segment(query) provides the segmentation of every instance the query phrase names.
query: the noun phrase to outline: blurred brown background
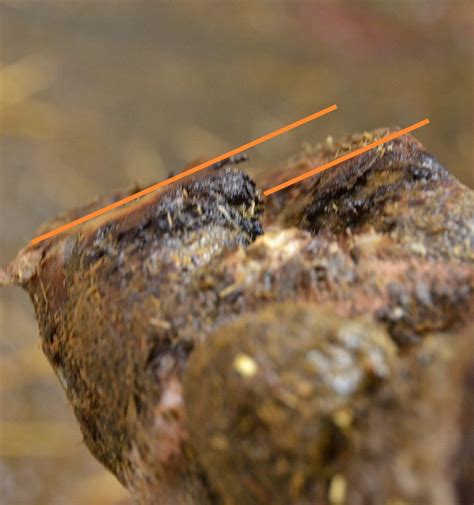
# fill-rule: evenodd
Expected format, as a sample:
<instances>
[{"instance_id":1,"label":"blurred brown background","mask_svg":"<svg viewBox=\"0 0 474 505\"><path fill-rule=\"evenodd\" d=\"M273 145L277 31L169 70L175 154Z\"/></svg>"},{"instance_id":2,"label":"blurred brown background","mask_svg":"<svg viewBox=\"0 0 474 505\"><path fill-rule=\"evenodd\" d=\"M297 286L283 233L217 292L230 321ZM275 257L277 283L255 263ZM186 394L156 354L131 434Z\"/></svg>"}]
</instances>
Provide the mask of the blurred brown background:
<instances>
[{"instance_id":1,"label":"blurred brown background","mask_svg":"<svg viewBox=\"0 0 474 505\"><path fill-rule=\"evenodd\" d=\"M196 158L207 159L335 102L339 111L252 150L248 171L270 170L303 145L348 132L392 125L405 126L429 116L433 124L415 133L426 145L463 182L473 186L473 52L474 4L469 0L318 1L124 0L0 0L1 65L0 70L0 215L1 265L5 265L32 236L41 222L70 207L89 201L99 194L135 183L152 184ZM88 455L64 395L39 349L37 326L27 296L16 288L0 291L0 503L7 505L115 505L129 503L126 492Z\"/></svg>"}]
</instances>

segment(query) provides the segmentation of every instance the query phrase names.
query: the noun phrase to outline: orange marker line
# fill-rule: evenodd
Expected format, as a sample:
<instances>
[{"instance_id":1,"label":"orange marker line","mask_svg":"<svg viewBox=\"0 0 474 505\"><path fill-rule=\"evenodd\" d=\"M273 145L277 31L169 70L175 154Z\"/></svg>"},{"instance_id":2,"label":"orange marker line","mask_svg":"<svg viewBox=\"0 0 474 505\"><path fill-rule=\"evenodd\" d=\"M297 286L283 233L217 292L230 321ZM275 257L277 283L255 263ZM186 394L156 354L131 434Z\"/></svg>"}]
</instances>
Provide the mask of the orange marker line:
<instances>
[{"instance_id":1,"label":"orange marker line","mask_svg":"<svg viewBox=\"0 0 474 505\"><path fill-rule=\"evenodd\" d=\"M264 195L268 196L285 188L295 184L318 173L322 172L357 156L389 141L404 135L412 131L430 123L429 119L425 119L416 123L394 133L386 136L365 146L333 160L325 164L321 165L302 174L286 181L276 186L270 188L264 191Z\"/></svg>"},{"instance_id":2,"label":"orange marker line","mask_svg":"<svg viewBox=\"0 0 474 505\"><path fill-rule=\"evenodd\" d=\"M175 182L198 172L216 163L276 137L305 124L338 109L335 104L326 108L260 137L241 146L193 167L182 172L165 180L144 189L106 206L32 239L30 244L36 244L48 238L52 237L121 206Z\"/></svg>"}]
</instances>

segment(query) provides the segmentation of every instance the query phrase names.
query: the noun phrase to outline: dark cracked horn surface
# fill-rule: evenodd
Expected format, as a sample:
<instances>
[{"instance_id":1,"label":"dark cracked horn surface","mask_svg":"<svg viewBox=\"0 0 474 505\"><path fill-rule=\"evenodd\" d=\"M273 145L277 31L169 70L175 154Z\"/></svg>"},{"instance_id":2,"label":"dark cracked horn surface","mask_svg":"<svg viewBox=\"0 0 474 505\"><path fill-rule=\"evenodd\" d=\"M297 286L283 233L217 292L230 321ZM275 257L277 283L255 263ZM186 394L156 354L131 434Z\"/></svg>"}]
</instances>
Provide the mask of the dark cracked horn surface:
<instances>
[{"instance_id":1,"label":"dark cracked horn surface","mask_svg":"<svg viewBox=\"0 0 474 505\"><path fill-rule=\"evenodd\" d=\"M0 275L2 284L20 284L28 290L36 310L43 349L64 388L90 451L145 505L315 504L392 505L456 504L472 496L473 419L469 401L472 394L472 357L474 193L456 180L411 136L401 137L264 200L261 190L386 135L390 130L384 129L349 136L336 143L331 139L294 158L280 172L254 182L240 170L227 166L211 169L34 246L28 245ZM128 194L124 193L101 198L89 206L69 212L41 228L46 231Z\"/></svg>"}]
</instances>

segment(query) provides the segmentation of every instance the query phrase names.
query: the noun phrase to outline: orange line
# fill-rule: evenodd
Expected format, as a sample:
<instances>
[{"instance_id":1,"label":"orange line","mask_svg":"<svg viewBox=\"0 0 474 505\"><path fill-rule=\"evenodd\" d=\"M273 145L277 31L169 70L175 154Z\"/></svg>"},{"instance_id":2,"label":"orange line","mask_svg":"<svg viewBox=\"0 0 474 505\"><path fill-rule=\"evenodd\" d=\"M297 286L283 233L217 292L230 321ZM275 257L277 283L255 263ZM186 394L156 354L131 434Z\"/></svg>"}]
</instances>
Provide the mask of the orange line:
<instances>
[{"instance_id":1,"label":"orange line","mask_svg":"<svg viewBox=\"0 0 474 505\"><path fill-rule=\"evenodd\" d=\"M326 108L260 137L241 146L193 167L167 179L144 189L106 206L32 239L30 244L36 244L48 238L52 237L121 206L171 184L188 176L196 173L216 163L276 137L329 113L337 109L337 105L334 104Z\"/></svg>"},{"instance_id":2,"label":"orange line","mask_svg":"<svg viewBox=\"0 0 474 505\"><path fill-rule=\"evenodd\" d=\"M384 137L365 146L333 160L325 164L321 165L302 174L286 181L276 186L270 188L264 191L264 195L268 196L285 188L295 184L318 173L322 172L357 156L391 140L395 139L430 123L429 119L425 119L410 126Z\"/></svg>"}]
</instances>

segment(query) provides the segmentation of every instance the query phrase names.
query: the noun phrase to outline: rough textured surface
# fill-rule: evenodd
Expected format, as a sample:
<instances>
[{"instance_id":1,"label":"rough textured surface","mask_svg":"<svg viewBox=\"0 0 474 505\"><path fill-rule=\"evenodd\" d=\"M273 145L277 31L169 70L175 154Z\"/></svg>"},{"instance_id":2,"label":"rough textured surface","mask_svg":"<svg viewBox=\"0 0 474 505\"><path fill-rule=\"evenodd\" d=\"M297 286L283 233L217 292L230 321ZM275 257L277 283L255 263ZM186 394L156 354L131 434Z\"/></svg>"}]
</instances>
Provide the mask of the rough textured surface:
<instances>
[{"instance_id":1,"label":"rough textured surface","mask_svg":"<svg viewBox=\"0 0 474 505\"><path fill-rule=\"evenodd\" d=\"M455 180L409 135L268 198L264 217L262 196L248 176L231 168L215 168L198 177L156 193L48 241L25 248L1 275L1 282L23 284L31 294L39 322L43 348L65 389L91 452L122 480L142 504L367 504L455 504L456 486L465 497L473 490L468 474L472 419L468 406L469 345L472 347L474 193ZM319 145L262 186L266 187L387 133L385 129ZM122 196L116 195L70 213L43 228L42 232Z\"/></svg>"},{"instance_id":2,"label":"rough textured surface","mask_svg":"<svg viewBox=\"0 0 474 505\"><path fill-rule=\"evenodd\" d=\"M446 457L458 441L450 428L455 423L460 392L455 389L459 379L451 369L456 359L441 334L427 337L425 344L401 360L396 346L383 328L366 319L338 317L332 311L315 309L312 305L287 302L251 315L217 332L208 353L198 351L191 361L186 401L194 417L189 431L212 481L229 503L306 504L340 502L351 504L408 503L453 503L454 499L446 474L448 467ZM346 489L341 499L331 499L331 488L339 481ZM196 397L198 381L200 396Z\"/></svg>"},{"instance_id":3,"label":"rough textured surface","mask_svg":"<svg viewBox=\"0 0 474 505\"><path fill-rule=\"evenodd\" d=\"M327 231L339 236L348 230L357 233L369 225L376 231L387 235L413 253L438 259L444 258L474 260L473 227L474 203L472 194L429 154L417 140L410 136L405 136L383 145L321 174L313 180L308 180L277 195L270 203L275 212L270 213L270 218L276 215L280 226L297 226L316 234ZM298 171L302 172L381 138L396 130L380 129L371 133L353 134L337 142L330 137L323 143L294 161ZM287 178L283 171L278 182ZM269 185L273 181L262 181Z\"/></svg>"}]
</instances>

